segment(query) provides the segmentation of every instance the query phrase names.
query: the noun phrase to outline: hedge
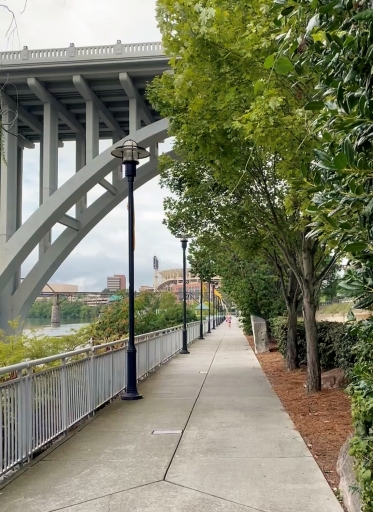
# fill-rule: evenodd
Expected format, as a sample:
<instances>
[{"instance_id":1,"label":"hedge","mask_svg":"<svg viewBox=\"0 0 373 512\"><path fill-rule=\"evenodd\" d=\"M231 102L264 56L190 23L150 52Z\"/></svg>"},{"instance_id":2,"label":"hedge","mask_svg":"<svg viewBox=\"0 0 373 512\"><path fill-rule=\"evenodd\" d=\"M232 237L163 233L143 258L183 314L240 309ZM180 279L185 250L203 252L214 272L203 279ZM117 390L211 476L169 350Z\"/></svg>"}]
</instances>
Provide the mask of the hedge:
<instances>
[{"instance_id":1,"label":"hedge","mask_svg":"<svg viewBox=\"0 0 373 512\"><path fill-rule=\"evenodd\" d=\"M355 355L352 349L356 343L356 335L350 332L346 324L335 322L322 321L317 323L318 336L321 366L324 371L336 368L342 368L347 370L354 365ZM284 357L286 357L287 335L287 317L277 317L269 320L270 332L275 339L279 350ZM298 321L297 330L297 335L300 364L306 364L306 346L305 329L303 321Z\"/></svg>"},{"instance_id":2,"label":"hedge","mask_svg":"<svg viewBox=\"0 0 373 512\"><path fill-rule=\"evenodd\" d=\"M351 370L349 375L351 383L348 388L352 401L352 415L355 432L350 445L350 452L355 460L355 472L363 504L362 509L365 512L373 512L373 319L353 323L349 328L349 334L357 338L358 340L354 348L354 352L356 359L354 367Z\"/></svg>"}]
</instances>

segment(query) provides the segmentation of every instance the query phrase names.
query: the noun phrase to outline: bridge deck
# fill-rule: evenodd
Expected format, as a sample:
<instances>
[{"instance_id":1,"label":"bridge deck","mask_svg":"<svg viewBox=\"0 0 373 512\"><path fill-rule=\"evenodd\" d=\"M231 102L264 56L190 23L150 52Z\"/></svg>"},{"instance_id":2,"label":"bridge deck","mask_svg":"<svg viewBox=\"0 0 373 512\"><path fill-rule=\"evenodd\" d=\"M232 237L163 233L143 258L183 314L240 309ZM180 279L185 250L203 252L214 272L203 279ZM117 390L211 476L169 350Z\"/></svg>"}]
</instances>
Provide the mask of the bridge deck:
<instances>
[{"instance_id":1,"label":"bridge deck","mask_svg":"<svg viewBox=\"0 0 373 512\"><path fill-rule=\"evenodd\" d=\"M140 386L145 400L130 403L118 401L104 410L74 436L50 451L38 462L1 490L0 506L1 512L43 512L61 510L72 512L172 512L198 511L209 512L242 512L246 511L279 512L338 512L342 510L317 465L268 382L240 329L234 323L230 331L223 325L202 341L193 344L190 356L178 356ZM152 435L153 430L168 430L181 429L183 434Z\"/></svg>"}]
</instances>

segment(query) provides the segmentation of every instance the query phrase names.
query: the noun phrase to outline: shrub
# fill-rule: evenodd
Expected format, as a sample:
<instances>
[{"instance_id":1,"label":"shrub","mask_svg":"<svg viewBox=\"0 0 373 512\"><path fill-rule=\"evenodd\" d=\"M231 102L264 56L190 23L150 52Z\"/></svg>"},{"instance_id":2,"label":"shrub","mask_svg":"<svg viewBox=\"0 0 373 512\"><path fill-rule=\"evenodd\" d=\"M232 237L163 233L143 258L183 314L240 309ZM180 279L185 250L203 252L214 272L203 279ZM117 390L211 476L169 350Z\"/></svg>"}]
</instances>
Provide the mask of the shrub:
<instances>
[{"instance_id":1,"label":"shrub","mask_svg":"<svg viewBox=\"0 0 373 512\"><path fill-rule=\"evenodd\" d=\"M348 328L346 324L335 322L329 322L323 321L317 323L318 336L321 366L324 371L338 367L347 370L353 366L355 356L352 349L356 342L356 336ZM270 320L270 332L277 342L278 348L282 355L286 358L287 336L287 317L277 317ZM306 364L307 360L307 356L305 332L303 321L298 321L297 330L297 335L300 364Z\"/></svg>"},{"instance_id":2,"label":"shrub","mask_svg":"<svg viewBox=\"0 0 373 512\"><path fill-rule=\"evenodd\" d=\"M363 506L362 511L369 512L373 511L373 320L366 320L350 325L349 330L351 336L357 337L357 342L354 348L355 364L350 373L351 384L349 385L348 390L352 400L352 415L355 432L350 445L350 453L355 459L355 470L357 481L359 485Z\"/></svg>"}]
</instances>

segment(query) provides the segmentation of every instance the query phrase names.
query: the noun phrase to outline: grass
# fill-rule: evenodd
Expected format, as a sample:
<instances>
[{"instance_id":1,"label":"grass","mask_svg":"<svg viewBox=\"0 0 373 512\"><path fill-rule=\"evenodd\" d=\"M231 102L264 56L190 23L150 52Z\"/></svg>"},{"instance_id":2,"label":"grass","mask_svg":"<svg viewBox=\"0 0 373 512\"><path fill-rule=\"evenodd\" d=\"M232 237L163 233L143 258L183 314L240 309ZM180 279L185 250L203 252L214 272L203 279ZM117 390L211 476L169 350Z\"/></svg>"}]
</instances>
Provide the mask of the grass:
<instances>
[{"instance_id":1,"label":"grass","mask_svg":"<svg viewBox=\"0 0 373 512\"><path fill-rule=\"evenodd\" d=\"M345 302L341 303L337 303L331 304L325 306L321 306L319 310L318 309L318 313L327 315L336 314L345 314L349 312L353 305L353 302Z\"/></svg>"}]
</instances>

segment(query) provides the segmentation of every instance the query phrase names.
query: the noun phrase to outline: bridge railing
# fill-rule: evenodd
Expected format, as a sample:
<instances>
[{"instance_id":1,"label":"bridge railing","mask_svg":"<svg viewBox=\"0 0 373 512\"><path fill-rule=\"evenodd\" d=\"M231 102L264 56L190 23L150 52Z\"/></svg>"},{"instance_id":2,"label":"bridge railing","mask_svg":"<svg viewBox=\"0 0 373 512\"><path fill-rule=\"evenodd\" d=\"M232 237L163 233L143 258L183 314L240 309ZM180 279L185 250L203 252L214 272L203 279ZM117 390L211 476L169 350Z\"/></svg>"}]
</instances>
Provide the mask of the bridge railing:
<instances>
[{"instance_id":1,"label":"bridge railing","mask_svg":"<svg viewBox=\"0 0 373 512\"><path fill-rule=\"evenodd\" d=\"M73 44L66 48L39 49L31 50L26 46L20 51L0 52L0 62L4 67L13 65L54 62L60 62L96 60L154 56L163 56L164 54L161 42L123 44L118 40L116 44L84 47L77 47Z\"/></svg>"},{"instance_id":2,"label":"bridge railing","mask_svg":"<svg viewBox=\"0 0 373 512\"><path fill-rule=\"evenodd\" d=\"M124 389L126 380L126 362L127 340L125 339L40 359L0 368L0 378L6 381L0 384L0 476L30 460L33 454L48 445L57 438L66 433L68 429L109 401ZM179 352L182 345L182 327L178 326L136 337L138 378L142 379ZM187 325L189 344L199 337L199 321ZM203 329L207 330L206 320Z\"/></svg>"}]
</instances>

